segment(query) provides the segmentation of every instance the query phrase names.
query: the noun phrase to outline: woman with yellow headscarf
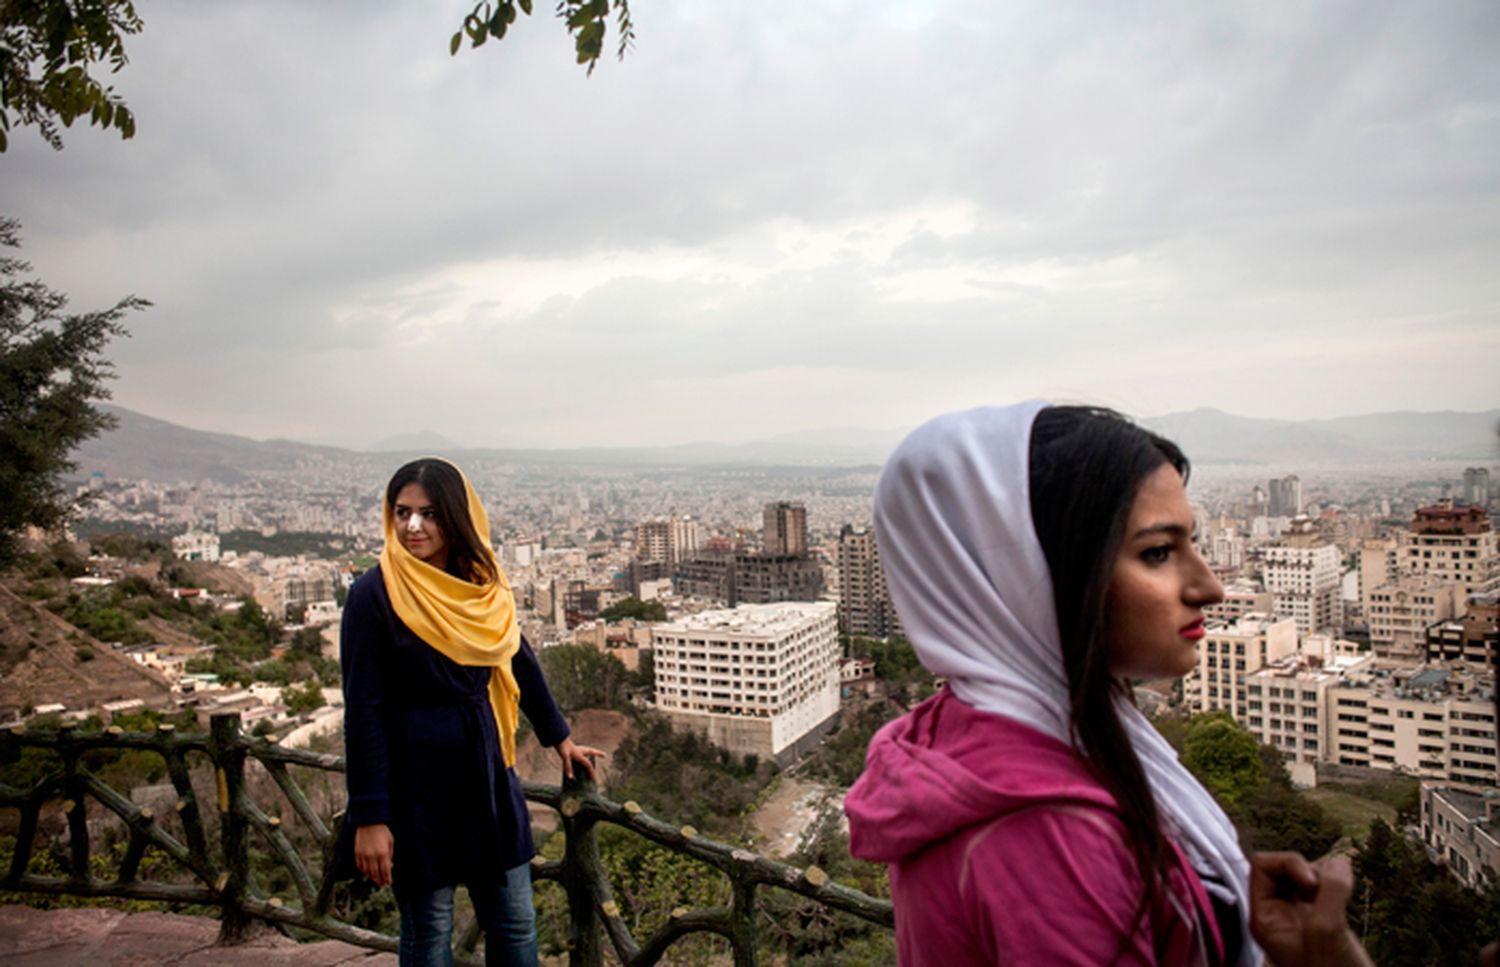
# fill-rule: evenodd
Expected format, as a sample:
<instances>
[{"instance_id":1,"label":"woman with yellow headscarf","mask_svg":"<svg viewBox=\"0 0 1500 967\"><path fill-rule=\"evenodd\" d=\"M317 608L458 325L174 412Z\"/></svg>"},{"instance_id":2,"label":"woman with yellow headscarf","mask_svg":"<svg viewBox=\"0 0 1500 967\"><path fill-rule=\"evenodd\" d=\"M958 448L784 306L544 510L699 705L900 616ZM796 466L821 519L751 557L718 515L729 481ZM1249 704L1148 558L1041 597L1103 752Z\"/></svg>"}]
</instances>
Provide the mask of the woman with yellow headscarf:
<instances>
[{"instance_id":1,"label":"woman with yellow headscarf","mask_svg":"<svg viewBox=\"0 0 1500 967\"><path fill-rule=\"evenodd\" d=\"M579 767L591 776L598 750L577 746L546 685L537 659L519 631L511 588L491 549L487 515L469 483L453 464L430 458L407 463L389 481L384 500L385 546L378 566L360 577L350 589L342 620L341 651L345 704L348 804L346 822L354 828L354 864L377 885L393 885L401 915L401 965L451 964L454 887L465 883L486 936L486 964L536 964L538 955L528 864L534 853L523 792L513 770L519 714L524 711L542 745L556 748L566 777Z\"/></svg>"}]
</instances>

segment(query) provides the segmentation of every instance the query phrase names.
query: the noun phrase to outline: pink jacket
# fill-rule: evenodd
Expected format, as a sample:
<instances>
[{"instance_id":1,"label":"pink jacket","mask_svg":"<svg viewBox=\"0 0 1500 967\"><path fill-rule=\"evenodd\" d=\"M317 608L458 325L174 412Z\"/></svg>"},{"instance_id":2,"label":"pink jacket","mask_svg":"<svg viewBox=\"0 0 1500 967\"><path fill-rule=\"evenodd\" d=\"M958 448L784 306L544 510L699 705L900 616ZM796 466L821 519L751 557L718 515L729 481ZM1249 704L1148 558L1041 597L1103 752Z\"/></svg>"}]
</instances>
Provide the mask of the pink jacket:
<instances>
[{"instance_id":1,"label":"pink jacket","mask_svg":"<svg viewBox=\"0 0 1500 967\"><path fill-rule=\"evenodd\" d=\"M845 800L853 855L890 865L899 956L902 965L1087 964L1200 964L1222 960L1218 930L1203 885L1174 843L1175 867L1149 914L1132 924L1144 887L1115 802L1072 748L1012 719L970 708L945 689L878 732L869 749L865 771Z\"/></svg>"}]
</instances>

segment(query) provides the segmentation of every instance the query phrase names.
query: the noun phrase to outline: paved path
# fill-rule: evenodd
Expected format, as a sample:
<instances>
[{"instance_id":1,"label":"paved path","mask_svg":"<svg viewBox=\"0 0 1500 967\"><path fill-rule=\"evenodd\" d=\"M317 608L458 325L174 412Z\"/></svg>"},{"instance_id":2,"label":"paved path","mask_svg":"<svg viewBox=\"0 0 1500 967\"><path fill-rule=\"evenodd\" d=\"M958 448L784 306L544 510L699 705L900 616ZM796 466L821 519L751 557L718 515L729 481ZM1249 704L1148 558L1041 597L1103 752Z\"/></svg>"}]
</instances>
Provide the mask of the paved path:
<instances>
[{"instance_id":1,"label":"paved path","mask_svg":"<svg viewBox=\"0 0 1500 967\"><path fill-rule=\"evenodd\" d=\"M215 946L219 922L211 919L161 913L127 914L116 910L93 908L42 910L16 905L0 906L0 963L8 967L154 967L159 964L195 967L396 967L395 954L374 952L342 942L328 941L300 944L269 929L246 944L232 947Z\"/></svg>"}]
</instances>

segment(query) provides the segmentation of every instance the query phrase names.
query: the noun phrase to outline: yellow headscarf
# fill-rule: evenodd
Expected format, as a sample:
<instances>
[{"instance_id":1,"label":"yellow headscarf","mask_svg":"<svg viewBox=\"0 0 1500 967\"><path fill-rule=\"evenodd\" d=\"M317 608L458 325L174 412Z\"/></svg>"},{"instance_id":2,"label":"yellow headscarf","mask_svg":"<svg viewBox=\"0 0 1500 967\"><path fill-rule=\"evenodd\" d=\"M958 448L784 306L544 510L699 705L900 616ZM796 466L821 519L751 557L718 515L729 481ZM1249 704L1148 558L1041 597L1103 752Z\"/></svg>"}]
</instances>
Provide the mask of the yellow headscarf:
<instances>
[{"instance_id":1,"label":"yellow headscarf","mask_svg":"<svg viewBox=\"0 0 1500 967\"><path fill-rule=\"evenodd\" d=\"M383 507L385 545L380 558L383 581L396 614L411 631L450 660L465 666L489 666L492 670L487 694L498 726L502 753L507 766L514 766L516 734L519 720L519 689L510 666L521 641L509 579L492 555L488 517L468 479L455 466L466 491L469 516L479 537L483 551L494 567L497 579L481 586L456 577L413 556L399 541L391 506ZM451 542L455 535L444 534L443 539Z\"/></svg>"}]
</instances>

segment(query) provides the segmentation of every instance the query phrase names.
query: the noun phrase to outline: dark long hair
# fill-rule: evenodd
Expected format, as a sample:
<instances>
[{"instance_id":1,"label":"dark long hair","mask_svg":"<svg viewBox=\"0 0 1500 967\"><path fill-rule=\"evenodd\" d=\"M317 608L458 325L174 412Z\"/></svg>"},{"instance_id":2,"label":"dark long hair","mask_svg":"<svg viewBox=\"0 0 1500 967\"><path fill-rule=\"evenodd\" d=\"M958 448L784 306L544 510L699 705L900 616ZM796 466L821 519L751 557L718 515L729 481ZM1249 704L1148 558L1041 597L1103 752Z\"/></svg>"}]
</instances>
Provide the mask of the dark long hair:
<instances>
[{"instance_id":1,"label":"dark long hair","mask_svg":"<svg viewBox=\"0 0 1500 967\"><path fill-rule=\"evenodd\" d=\"M402 465L391 478L386 491L386 509L393 513L397 495L407 485L417 483L423 488L432 506L436 520L448 548L447 572L453 575L483 585L498 578L492 555L478 535L468 509L467 492L461 475L452 464L436 458L424 458Z\"/></svg>"},{"instance_id":2,"label":"dark long hair","mask_svg":"<svg viewBox=\"0 0 1500 967\"><path fill-rule=\"evenodd\" d=\"M1178 446L1107 409L1082 406L1057 406L1042 410L1033 423L1029 448L1030 505L1034 526L1051 574L1070 703L1070 718L1075 744L1119 806L1146 889L1140 911L1148 908L1172 854L1161 827L1159 812L1143 768L1116 710L1115 696L1129 687L1112 674L1105 641L1109 586L1133 502L1144 480L1166 463L1176 468L1186 481L1190 465Z\"/></svg>"}]
</instances>

